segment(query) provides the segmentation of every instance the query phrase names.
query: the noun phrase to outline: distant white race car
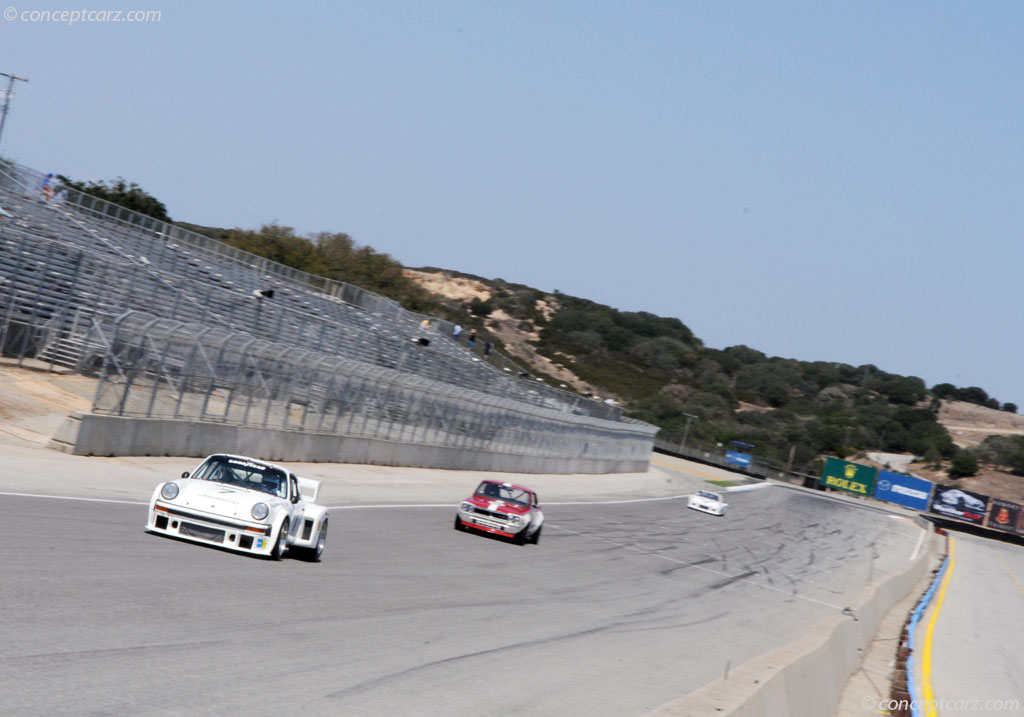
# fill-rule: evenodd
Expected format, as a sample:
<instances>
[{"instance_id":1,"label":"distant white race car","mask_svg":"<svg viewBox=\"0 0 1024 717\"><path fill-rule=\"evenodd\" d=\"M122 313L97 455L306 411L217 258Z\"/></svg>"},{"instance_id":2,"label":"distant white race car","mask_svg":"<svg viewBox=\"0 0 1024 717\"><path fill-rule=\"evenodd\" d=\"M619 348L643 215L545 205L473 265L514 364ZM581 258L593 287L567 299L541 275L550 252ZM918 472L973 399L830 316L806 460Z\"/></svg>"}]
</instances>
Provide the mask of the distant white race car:
<instances>
[{"instance_id":1,"label":"distant white race car","mask_svg":"<svg viewBox=\"0 0 1024 717\"><path fill-rule=\"evenodd\" d=\"M158 485L151 499L146 531L243 552L279 559L289 550L312 561L318 561L324 551L328 526L327 508L315 503L322 482L300 478L283 467L248 457L222 454L208 456L191 475L186 471L181 478Z\"/></svg>"},{"instance_id":2,"label":"distant white race car","mask_svg":"<svg viewBox=\"0 0 1024 717\"><path fill-rule=\"evenodd\" d=\"M724 515L728 506L722 499L720 494L709 491L700 490L688 497L687 507L693 509L715 515L720 516Z\"/></svg>"}]
</instances>

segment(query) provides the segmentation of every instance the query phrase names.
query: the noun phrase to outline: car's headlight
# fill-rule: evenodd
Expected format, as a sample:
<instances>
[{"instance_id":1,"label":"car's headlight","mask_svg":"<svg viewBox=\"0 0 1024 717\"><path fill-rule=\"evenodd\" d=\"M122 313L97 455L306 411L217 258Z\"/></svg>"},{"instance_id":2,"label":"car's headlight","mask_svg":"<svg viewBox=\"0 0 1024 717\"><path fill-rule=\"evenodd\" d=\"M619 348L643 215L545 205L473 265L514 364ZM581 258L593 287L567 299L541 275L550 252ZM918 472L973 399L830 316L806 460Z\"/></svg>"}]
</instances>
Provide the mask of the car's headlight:
<instances>
[{"instance_id":1,"label":"car's headlight","mask_svg":"<svg viewBox=\"0 0 1024 717\"><path fill-rule=\"evenodd\" d=\"M460 506L460 510L464 512L473 512L473 505L467 502L463 502Z\"/></svg>"},{"instance_id":2,"label":"car's headlight","mask_svg":"<svg viewBox=\"0 0 1024 717\"><path fill-rule=\"evenodd\" d=\"M513 525L520 525L523 521L522 517L516 515L512 515L508 517L510 521Z\"/></svg>"},{"instance_id":3,"label":"car's headlight","mask_svg":"<svg viewBox=\"0 0 1024 717\"><path fill-rule=\"evenodd\" d=\"M160 492L161 497L166 500L172 500L178 496L179 492L179 487L176 483L168 482L163 485Z\"/></svg>"},{"instance_id":4,"label":"car's headlight","mask_svg":"<svg viewBox=\"0 0 1024 717\"><path fill-rule=\"evenodd\" d=\"M269 509L268 505L262 502L259 502L252 506L251 513L252 517L257 520L264 520L269 514Z\"/></svg>"}]
</instances>

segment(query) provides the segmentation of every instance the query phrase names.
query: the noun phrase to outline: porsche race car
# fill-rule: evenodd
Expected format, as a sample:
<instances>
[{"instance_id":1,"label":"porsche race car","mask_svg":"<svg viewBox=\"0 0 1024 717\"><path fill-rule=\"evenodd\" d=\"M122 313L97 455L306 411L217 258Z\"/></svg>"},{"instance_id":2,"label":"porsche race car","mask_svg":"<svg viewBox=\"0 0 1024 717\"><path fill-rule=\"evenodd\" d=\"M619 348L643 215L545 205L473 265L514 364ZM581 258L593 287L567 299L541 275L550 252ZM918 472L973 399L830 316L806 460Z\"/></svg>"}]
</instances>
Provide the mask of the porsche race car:
<instances>
[{"instance_id":1,"label":"porsche race car","mask_svg":"<svg viewBox=\"0 0 1024 717\"><path fill-rule=\"evenodd\" d=\"M537 544L540 538L544 516L535 493L522 486L491 480L483 480L472 495L461 503L456 514L454 525L456 530L476 530L509 538L518 544L532 543Z\"/></svg>"},{"instance_id":2,"label":"porsche race car","mask_svg":"<svg viewBox=\"0 0 1024 717\"><path fill-rule=\"evenodd\" d=\"M693 509L715 515L720 516L724 515L728 506L722 499L721 495L710 491L700 490L689 496L687 502L687 507Z\"/></svg>"},{"instance_id":3,"label":"porsche race car","mask_svg":"<svg viewBox=\"0 0 1024 717\"><path fill-rule=\"evenodd\" d=\"M225 454L216 454L208 457L191 475L186 472L178 479L162 483L155 489L150 502L146 531L280 560L287 551L317 562L324 552L328 527L327 508L315 503L322 483L298 477L283 467L252 458Z\"/></svg>"}]
</instances>

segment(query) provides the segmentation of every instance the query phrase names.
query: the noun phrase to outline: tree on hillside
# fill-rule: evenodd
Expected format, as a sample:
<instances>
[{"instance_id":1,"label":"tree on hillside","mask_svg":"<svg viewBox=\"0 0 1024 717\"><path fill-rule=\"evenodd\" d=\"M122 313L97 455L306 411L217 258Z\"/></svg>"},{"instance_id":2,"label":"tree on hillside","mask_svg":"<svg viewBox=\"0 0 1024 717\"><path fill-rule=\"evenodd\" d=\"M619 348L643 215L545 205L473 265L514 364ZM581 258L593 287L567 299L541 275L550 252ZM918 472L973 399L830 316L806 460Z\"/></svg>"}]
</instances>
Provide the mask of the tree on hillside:
<instances>
[{"instance_id":1,"label":"tree on hillside","mask_svg":"<svg viewBox=\"0 0 1024 717\"><path fill-rule=\"evenodd\" d=\"M165 222L171 222L164 204L144 190L136 182L128 183L122 178L109 182L105 181L95 182L81 182L73 180L63 175L56 176L64 185L90 195L94 196Z\"/></svg>"},{"instance_id":2,"label":"tree on hillside","mask_svg":"<svg viewBox=\"0 0 1024 717\"><path fill-rule=\"evenodd\" d=\"M237 248L297 269L311 274L325 275L326 265L312 241L303 237L297 236L292 228L275 224L262 226L258 231L234 229L229 232L226 243Z\"/></svg>"},{"instance_id":3,"label":"tree on hillside","mask_svg":"<svg viewBox=\"0 0 1024 717\"><path fill-rule=\"evenodd\" d=\"M350 235L344 233L319 233L312 238L317 251L324 265L324 275L334 280L351 284L382 295L397 301L410 310L423 313L444 313L443 307L436 303L428 291L406 276L402 264L385 253L378 252L369 246L358 246Z\"/></svg>"},{"instance_id":4,"label":"tree on hillside","mask_svg":"<svg viewBox=\"0 0 1024 717\"><path fill-rule=\"evenodd\" d=\"M965 450L961 450L953 457L948 473L951 478L969 477L975 475L978 470L978 459L970 452Z\"/></svg>"}]
</instances>

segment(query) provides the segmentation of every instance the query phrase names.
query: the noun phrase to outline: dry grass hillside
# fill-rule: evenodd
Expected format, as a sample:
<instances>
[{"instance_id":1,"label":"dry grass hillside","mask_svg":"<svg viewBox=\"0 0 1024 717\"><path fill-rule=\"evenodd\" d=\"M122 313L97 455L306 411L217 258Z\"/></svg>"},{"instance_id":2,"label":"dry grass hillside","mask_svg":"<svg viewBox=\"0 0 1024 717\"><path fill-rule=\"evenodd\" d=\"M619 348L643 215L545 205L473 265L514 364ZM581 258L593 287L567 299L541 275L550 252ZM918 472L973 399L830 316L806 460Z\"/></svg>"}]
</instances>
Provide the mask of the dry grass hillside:
<instances>
[{"instance_id":1,"label":"dry grass hillside","mask_svg":"<svg viewBox=\"0 0 1024 717\"><path fill-rule=\"evenodd\" d=\"M939 414L939 421L947 429L956 444L964 448L970 448L981 444L990 435L1024 435L1024 416L960 401L943 401ZM1015 476L982 464L976 476L957 479L955 483L964 489L1008 500L1024 503L1024 477ZM910 464L909 470L916 475L945 484L954 483L945 469L936 470L922 462Z\"/></svg>"},{"instance_id":2,"label":"dry grass hillside","mask_svg":"<svg viewBox=\"0 0 1024 717\"><path fill-rule=\"evenodd\" d=\"M939 420L958 445L967 448L980 444L989 435L1024 435L1024 416L960 401L943 401L939 414Z\"/></svg>"}]
</instances>

